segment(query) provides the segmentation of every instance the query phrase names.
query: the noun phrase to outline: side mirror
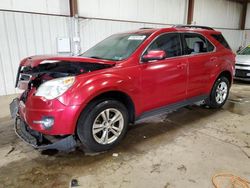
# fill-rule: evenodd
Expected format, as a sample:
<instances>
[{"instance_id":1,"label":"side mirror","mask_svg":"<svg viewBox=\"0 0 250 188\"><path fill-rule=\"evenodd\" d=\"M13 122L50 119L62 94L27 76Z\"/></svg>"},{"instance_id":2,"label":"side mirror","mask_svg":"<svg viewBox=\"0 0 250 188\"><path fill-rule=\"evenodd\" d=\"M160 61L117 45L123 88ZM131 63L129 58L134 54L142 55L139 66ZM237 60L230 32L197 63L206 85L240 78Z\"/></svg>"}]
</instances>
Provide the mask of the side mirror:
<instances>
[{"instance_id":1,"label":"side mirror","mask_svg":"<svg viewBox=\"0 0 250 188\"><path fill-rule=\"evenodd\" d=\"M166 54L165 51L161 50L151 50L149 51L148 52L148 53L142 56L142 61L145 62L151 61L154 60L161 60L166 58Z\"/></svg>"}]
</instances>

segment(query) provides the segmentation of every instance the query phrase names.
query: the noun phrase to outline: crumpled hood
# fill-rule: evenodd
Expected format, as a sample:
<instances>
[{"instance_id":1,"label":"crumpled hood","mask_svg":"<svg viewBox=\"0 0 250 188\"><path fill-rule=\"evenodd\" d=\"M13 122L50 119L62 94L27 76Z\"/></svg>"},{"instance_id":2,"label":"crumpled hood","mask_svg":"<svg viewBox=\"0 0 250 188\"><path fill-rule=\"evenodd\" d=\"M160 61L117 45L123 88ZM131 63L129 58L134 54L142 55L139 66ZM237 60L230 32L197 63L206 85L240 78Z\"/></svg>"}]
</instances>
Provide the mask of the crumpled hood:
<instances>
[{"instance_id":1,"label":"crumpled hood","mask_svg":"<svg viewBox=\"0 0 250 188\"><path fill-rule=\"evenodd\" d=\"M99 70L113 67L116 62L97 59L80 57L79 56L75 57L69 56L70 57L58 56L33 56L24 59L21 61L16 80L16 86L20 89L26 90L31 84L36 87L37 87L46 81L57 78L69 76L75 76L88 73Z\"/></svg>"},{"instance_id":2,"label":"crumpled hood","mask_svg":"<svg viewBox=\"0 0 250 188\"><path fill-rule=\"evenodd\" d=\"M77 62L88 63L92 63L107 64L114 65L115 63L116 62L112 61L97 59L89 58L78 56L66 56L48 55L37 55L39 56L34 56L28 57L22 60L20 64L20 66L26 66L35 67L41 64L57 62L64 61L73 62L71 63Z\"/></svg>"}]
</instances>

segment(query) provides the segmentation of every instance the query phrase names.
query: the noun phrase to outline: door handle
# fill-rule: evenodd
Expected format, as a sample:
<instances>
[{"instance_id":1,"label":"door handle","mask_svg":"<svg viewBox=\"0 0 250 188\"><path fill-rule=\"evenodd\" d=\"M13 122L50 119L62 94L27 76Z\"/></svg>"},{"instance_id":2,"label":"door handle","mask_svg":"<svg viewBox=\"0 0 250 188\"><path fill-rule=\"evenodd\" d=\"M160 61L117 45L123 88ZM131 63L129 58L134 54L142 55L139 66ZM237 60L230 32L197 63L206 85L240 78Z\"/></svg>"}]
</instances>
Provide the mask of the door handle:
<instances>
[{"instance_id":1,"label":"door handle","mask_svg":"<svg viewBox=\"0 0 250 188\"><path fill-rule=\"evenodd\" d=\"M177 67L177 68L182 69L184 69L186 66L186 64L180 63L182 64L178 64Z\"/></svg>"},{"instance_id":2,"label":"door handle","mask_svg":"<svg viewBox=\"0 0 250 188\"><path fill-rule=\"evenodd\" d=\"M217 59L217 57L211 57L210 60L211 62L215 62Z\"/></svg>"}]
</instances>

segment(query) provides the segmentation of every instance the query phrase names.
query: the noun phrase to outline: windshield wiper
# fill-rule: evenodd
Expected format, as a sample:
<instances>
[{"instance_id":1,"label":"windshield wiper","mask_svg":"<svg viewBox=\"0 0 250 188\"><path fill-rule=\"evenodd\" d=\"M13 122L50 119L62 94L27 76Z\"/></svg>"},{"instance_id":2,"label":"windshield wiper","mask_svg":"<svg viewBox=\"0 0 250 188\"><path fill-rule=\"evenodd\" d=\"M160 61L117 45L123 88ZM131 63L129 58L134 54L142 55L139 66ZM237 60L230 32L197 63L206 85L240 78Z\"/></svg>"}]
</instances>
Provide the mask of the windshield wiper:
<instances>
[{"instance_id":1,"label":"windshield wiper","mask_svg":"<svg viewBox=\"0 0 250 188\"><path fill-rule=\"evenodd\" d=\"M80 55L83 57L91 58L98 59L106 60L117 61L116 59L110 59L104 58L97 56L93 56L87 57L89 56L84 56Z\"/></svg>"},{"instance_id":2,"label":"windshield wiper","mask_svg":"<svg viewBox=\"0 0 250 188\"><path fill-rule=\"evenodd\" d=\"M96 56L90 56L90 58L100 59L104 59L103 58Z\"/></svg>"}]
</instances>

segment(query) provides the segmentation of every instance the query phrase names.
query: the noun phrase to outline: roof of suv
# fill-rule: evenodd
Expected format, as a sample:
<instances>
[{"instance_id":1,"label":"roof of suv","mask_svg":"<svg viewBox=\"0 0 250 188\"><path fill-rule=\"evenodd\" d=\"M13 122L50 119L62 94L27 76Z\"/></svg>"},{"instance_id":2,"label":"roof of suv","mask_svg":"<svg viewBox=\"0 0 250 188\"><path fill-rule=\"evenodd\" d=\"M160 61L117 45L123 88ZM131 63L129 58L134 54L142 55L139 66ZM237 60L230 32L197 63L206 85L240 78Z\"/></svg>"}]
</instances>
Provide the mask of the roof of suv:
<instances>
[{"instance_id":1,"label":"roof of suv","mask_svg":"<svg viewBox=\"0 0 250 188\"><path fill-rule=\"evenodd\" d=\"M164 32L175 32L181 31L190 32L190 31L202 33L220 34L221 32L215 30L211 28L202 26L172 26L174 27L160 28L142 28L139 30L133 31L128 33L145 34L151 34L157 32L161 33Z\"/></svg>"}]
</instances>

